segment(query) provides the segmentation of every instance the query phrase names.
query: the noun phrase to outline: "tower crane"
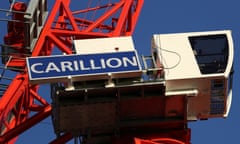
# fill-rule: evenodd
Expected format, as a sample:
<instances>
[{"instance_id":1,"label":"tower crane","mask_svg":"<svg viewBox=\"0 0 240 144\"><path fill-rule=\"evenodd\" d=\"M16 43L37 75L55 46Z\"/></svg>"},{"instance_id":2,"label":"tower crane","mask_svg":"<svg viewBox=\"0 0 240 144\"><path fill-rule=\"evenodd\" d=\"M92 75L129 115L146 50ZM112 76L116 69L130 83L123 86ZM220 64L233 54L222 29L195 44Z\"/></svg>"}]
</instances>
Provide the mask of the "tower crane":
<instances>
[{"instance_id":1,"label":"tower crane","mask_svg":"<svg viewBox=\"0 0 240 144\"><path fill-rule=\"evenodd\" d=\"M0 10L11 16L7 23L7 34L3 37L5 43L1 45L2 65L1 69L0 128L0 143L6 143L11 144L16 142L19 135L51 115L56 138L50 144L66 143L74 138L76 144L79 140L82 144L103 143L124 144L128 143L143 144L190 144L191 132L187 122L218 117L227 117L231 105L232 89L232 82L233 44L230 30L213 31L170 34L157 34L152 35L151 56L139 56L134 44L133 34L144 0L100 0L96 1L68 0L56 0L50 12L48 12L48 0L30 0L23 2L10 1L10 10ZM38 93L43 83L51 83L50 103ZM8 74L15 75L13 79L8 78Z\"/></svg>"}]
</instances>

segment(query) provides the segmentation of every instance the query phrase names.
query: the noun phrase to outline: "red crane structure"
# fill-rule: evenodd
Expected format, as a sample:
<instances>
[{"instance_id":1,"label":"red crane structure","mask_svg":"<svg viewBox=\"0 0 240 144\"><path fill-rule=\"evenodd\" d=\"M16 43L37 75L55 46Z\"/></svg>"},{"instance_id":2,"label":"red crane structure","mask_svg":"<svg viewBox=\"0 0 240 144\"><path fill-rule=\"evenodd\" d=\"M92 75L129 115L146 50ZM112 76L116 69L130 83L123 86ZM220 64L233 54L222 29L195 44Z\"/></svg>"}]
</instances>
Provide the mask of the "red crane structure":
<instances>
[{"instance_id":1,"label":"red crane structure","mask_svg":"<svg viewBox=\"0 0 240 144\"><path fill-rule=\"evenodd\" d=\"M79 81L70 77L63 80L48 80L51 85L51 104L40 95L41 83L45 83L48 81L32 81L28 69L26 59L56 55L74 55L77 53L75 47L75 40L89 40L109 38L132 37L144 0L100 0L96 1L66 0L56 0L48 15L47 0L31 0L27 2L12 2L10 6L10 11L5 11L13 17L7 22L8 28L2 46L2 61L3 65L1 73L0 124L0 143L9 144L15 143L19 135L51 115L57 139L51 141L52 144L57 144L66 143L72 139L81 139L80 143L104 143L125 144L129 143L142 144L190 144L191 131L188 127L189 116L188 111L189 99L189 95L199 94L194 91L175 92L169 91L166 96L166 86L163 81L156 79L153 81L149 81L134 83L135 76L131 77L131 83L124 78L112 79L116 84L110 87L98 85L106 80L96 78L88 81ZM211 112L214 118L216 113L220 118L227 110L217 107L218 112ZM150 70L146 71L147 74L157 76L154 72L161 73L162 67L158 65L158 69ZM6 76L9 73L16 75L12 80ZM202 115L196 119L204 119L210 117ZM220 86L222 81L215 81L216 85ZM70 65L65 64L65 68L71 69ZM49 70L57 68L49 66ZM118 46L113 49L118 52ZM74 9L77 5L79 5L79 9ZM150 57L144 57L145 60ZM226 100L223 99L225 105ZM87 6L83 7L85 3Z\"/></svg>"}]
</instances>

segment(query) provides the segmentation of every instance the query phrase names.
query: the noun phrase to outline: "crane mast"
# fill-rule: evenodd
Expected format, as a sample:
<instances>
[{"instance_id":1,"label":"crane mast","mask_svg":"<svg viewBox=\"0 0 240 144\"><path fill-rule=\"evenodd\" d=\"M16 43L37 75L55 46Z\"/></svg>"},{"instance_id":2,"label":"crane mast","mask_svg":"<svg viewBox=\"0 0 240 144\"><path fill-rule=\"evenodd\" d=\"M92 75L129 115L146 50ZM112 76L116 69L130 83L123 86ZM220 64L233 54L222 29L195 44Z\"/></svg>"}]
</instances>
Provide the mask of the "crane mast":
<instances>
[{"instance_id":1,"label":"crane mast","mask_svg":"<svg viewBox=\"0 0 240 144\"><path fill-rule=\"evenodd\" d=\"M171 143L176 144L190 144L191 131L188 127L188 120L206 119L213 117L223 117L227 112L227 93L218 96L219 89L231 79L222 75L216 70L217 75L203 76L198 72L196 77L182 81L164 75L164 64L161 63L163 51L158 45L158 39L164 44L164 38L169 36L155 35L153 39L152 56L142 57L145 68L142 68L132 38L143 4L145 0L100 0L96 1L68 0L56 0L48 13L47 0L31 0L27 2L10 2L10 10L3 11L11 15L11 19L7 21L8 28L2 46L2 53L1 82L0 115L0 143L6 143L11 144L16 142L19 135L48 117L52 118L56 139L51 141L50 144L66 143L75 137L76 144L79 138L80 143L105 143L124 144L128 143L143 144ZM210 108L210 114L201 115L206 109L196 106L196 102L205 102L206 96L199 91L207 88L200 85L195 84L196 79L209 85L213 85L208 98L212 100L208 104L215 107L214 111ZM206 35L205 39L218 39L226 42L230 37L229 31L219 31L221 32L188 34L194 40L199 35ZM40 95L42 83L51 83L51 103ZM233 52L228 50L229 57L218 53L210 54L230 58ZM71 75L69 73L74 71L78 72L87 70L85 74ZM221 63L228 73L232 69L226 64ZM68 73L56 79L56 75L64 72ZM11 79L5 76L9 73L16 76ZM44 76L53 71L53 78ZM147 74L147 79L142 79L142 73ZM189 51L203 50L201 48L194 48ZM197 87L186 89L189 87L188 83ZM121 71L112 71L121 66ZM228 46L232 49L231 40ZM194 110L189 110L189 104ZM100 69L106 70L103 74ZM213 34L213 38L208 36ZM86 64L84 60L89 60ZM149 59L151 64L147 64ZM179 83L179 87L174 85ZM224 106L219 109L219 105Z\"/></svg>"}]
</instances>

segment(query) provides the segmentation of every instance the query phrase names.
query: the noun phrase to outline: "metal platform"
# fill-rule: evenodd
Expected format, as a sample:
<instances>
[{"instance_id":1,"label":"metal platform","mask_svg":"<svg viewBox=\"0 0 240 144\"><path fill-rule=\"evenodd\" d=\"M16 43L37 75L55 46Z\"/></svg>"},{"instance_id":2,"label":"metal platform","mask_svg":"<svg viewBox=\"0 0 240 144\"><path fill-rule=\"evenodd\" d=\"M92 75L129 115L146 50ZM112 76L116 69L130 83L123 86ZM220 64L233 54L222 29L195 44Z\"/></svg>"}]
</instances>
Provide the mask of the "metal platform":
<instances>
[{"instance_id":1,"label":"metal platform","mask_svg":"<svg viewBox=\"0 0 240 144\"><path fill-rule=\"evenodd\" d=\"M52 85L53 111L53 117L55 132L59 134L66 132L71 132L74 136L86 135L93 137L101 135L107 135L109 136L124 132L131 130L137 131L156 130L161 127L161 130L171 128L182 129L186 121L186 96L179 96L165 97L165 87L163 81L155 81L153 82L149 81L147 82L140 82L129 85L119 85L115 87L107 88L85 88L68 91L65 90L58 85Z\"/></svg>"}]
</instances>

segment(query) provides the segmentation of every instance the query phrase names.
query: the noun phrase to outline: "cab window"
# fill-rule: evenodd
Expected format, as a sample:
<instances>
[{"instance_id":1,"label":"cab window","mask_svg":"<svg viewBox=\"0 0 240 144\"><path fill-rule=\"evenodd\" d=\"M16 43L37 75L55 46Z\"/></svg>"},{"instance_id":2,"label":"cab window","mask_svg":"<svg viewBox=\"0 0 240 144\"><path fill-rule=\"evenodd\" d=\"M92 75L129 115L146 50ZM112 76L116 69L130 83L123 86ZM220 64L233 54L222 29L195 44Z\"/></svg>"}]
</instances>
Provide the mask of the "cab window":
<instances>
[{"instance_id":1,"label":"cab window","mask_svg":"<svg viewBox=\"0 0 240 144\"><path fill-rule=\"evenodd\" d=\"M224 34L220 34L218 35L198 36L193 36L189 37L189 40L194 54L198 64L200 70L202 74L222 73L225 71L227 65L228 57L228 45L227 36Z\"/></svg>"}]
</instances>

